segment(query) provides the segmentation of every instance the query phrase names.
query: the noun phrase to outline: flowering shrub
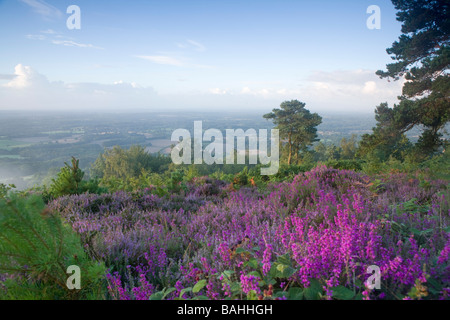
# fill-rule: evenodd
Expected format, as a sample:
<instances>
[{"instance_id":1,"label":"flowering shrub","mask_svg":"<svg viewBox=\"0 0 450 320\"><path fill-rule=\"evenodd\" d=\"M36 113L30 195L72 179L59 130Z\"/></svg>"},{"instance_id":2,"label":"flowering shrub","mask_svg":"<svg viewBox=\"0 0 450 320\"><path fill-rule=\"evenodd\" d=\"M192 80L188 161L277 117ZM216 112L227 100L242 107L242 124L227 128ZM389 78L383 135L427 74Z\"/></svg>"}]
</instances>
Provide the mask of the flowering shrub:
<instances>
[{"instance_id":1,"label":"flowering shrub","mask_svg":"<svg viewBox=\"0 0 450 320\"><path fill-rule=\"evenodd\" d=\"M136 193L121 192L103 195L78 195L62 197L50 204L51 209L59 211L81 237L86 250L92 257L103 260L110 270L107 276L109 297L113 299L402 299L448 299L450 284L449 254L450 250L450 198L447 183L443 181L422 181L397 174L379 177L370 177L348 170L339 170L322 166L298 175L290 182L273 183L262 191L255 187L229 188L225 183L207 178L193 178L179 194L158 195L149 189ZM380 268L381 289L371 289L365 284L371 275L366 269L374 264Z\"/></svg>"}]
</instances>

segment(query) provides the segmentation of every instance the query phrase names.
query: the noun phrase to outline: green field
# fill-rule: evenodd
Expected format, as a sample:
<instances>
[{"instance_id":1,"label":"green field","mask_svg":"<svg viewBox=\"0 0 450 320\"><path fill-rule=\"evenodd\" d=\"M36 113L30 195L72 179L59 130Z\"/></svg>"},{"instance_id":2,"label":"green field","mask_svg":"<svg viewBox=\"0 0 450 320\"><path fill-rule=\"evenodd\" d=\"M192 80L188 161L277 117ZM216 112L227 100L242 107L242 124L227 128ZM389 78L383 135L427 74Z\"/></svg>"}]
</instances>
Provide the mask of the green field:
<instances>
[{"instance_id":1,"label":"green field","mask_svg":"<svg viewBox=\"0 0 450 320\"><path fill-rule=\"evenodd\" d=\"M19 148L28 147L32 145L32 144L27 143L18 141L10 140L0 140L0 149L10 151L14 148Z\"/></svg>"},{"instance_id":2,"label":"green field","mask_svg":"<svg viewBox=\"0 0 450 320\"><path fill-rule=\"evenodd\" d=\"M25 159L25 158L19 155L0 155L0 159Z\"/></svg>"}]
</instances>

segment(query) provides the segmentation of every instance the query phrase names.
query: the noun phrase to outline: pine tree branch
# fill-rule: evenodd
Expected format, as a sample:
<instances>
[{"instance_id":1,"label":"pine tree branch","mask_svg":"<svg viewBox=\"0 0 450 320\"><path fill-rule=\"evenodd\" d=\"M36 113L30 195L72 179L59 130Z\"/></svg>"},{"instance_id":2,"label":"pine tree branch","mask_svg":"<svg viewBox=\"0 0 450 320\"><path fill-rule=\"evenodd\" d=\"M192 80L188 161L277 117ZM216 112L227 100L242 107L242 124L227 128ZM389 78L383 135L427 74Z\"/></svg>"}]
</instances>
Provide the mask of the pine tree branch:
<instances>
[{"instance_id":1,"label":"pine tree branch","mask_svg":"<svg viewBox=\"0 0 450 320\"><path fill-rule=\"evenodd\" d=\"M33 233L42 243L45 247L46 249L50 250L49 246L47 244L44 240L35 229L28 220L24 219L24 218L17 208L14 207L10 204L8 204L11 208L18 216L22 222L28 226Z\"/></svg>"},{"instance_id":2,"label":"pine tree branch","mask_svg":"<svg viewBox=\"0 0 450 320\"><path fill-rule=\"evenodd\" d=\"M24 240L29 243L33 250L36 250L36 246L31 242L31 240L26 237L26 235L19 230L18 230L9 224L5 224L4 227L14 232L18 235Z\"/></svg>"}]
</instances>

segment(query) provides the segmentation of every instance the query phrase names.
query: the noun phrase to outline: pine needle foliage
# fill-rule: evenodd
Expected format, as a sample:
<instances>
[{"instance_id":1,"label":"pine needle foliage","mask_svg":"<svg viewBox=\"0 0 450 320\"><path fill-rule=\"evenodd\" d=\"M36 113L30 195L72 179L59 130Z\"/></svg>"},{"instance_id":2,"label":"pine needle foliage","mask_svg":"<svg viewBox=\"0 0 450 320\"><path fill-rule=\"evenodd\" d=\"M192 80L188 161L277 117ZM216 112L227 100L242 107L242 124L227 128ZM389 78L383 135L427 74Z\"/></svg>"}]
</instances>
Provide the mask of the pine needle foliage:
<instances>
[{"instance_id":1,"label":"pine needle foliage","mask_svg":"<svg viewBox=\"0 0 450 320\"><path fill-rule=\"evenodd\" d=\"M79 168L79 160L72 156L71 166L66 161L65 165L58 174L58 178L51 181L53 182L50 188L50 193L56 198L65 195L78 194L82 193L82 181L84 176L84 172Z\"/></svg>"},{"instance_id":2,"label":"pine needle foliage","mask_svg":"<svg viewBox=\"0 0 450 320\"><path fill-rule=\"evenodd\" d=\"M6 289L0 292L0 299L48 299L52 300L63 299L95 299L101 297L103 275L105 271L104 265L89 259L82 246L79 237L72 231L70 227L64 224L58 213L52 212L46 208L42 198L35 195L24 198L12 194L11 199L0 199L0 274L6 274L8 279L3 285ZM67 273L67 268L72 265L77 265L81 271L81 289L68 289L67 280L72 275Z\"/></svg>"}]
</instances>

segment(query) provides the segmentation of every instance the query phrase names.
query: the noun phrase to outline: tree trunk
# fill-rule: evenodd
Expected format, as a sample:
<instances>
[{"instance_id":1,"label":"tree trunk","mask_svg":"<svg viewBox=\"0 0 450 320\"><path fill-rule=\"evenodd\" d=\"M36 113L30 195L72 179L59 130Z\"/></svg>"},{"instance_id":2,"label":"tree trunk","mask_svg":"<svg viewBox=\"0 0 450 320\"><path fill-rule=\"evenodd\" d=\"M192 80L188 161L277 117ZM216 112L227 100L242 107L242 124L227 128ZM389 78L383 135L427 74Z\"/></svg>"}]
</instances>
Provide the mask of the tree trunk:
<instances>
[{"instance_id":1,"label":"tree trunk","mask_svg":"<svg viewBox=\"0 0 450 320\"><path fill-rule=\"evenodd\" d=\"M288 165L292 164L291 163L292 149L291 133L289 133L288 136L289 151L288 158Z\"/></svg>"}]
</instances>

